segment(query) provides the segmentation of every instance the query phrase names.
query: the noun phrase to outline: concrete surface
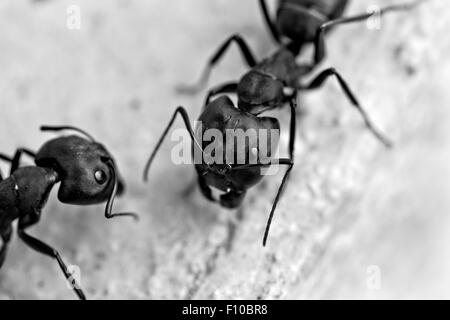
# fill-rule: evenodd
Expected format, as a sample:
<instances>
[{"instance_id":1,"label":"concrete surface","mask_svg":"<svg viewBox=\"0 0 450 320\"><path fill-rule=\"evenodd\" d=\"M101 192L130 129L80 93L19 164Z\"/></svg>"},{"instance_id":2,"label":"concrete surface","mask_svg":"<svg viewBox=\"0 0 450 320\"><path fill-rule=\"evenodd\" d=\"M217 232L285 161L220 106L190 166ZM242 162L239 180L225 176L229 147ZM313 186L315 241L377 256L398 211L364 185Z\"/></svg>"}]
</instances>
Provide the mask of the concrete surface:
<instances>
[{"instance_id":1,"label":"concrete surface","mask_svg":"<svg viewBox=\"0 0 450 320\"><path fill-rule=\"evenodd\" d=\"M208 202L196 191L189 197L182 196L195 174L190 166L174 166L170 161L170 141L162 148L146 186L141 181L141 172L148 155L176 106L183 104L195 120L205 93L192 97L175 94L176 84L196 80L209 54L230 34L238 32L246 37L259 57L264 57L275 49L262 20L256 1L223 0L47 1L10 0L0 2L0 144L2 152L12 153L19 145L35 149L54 135L37 131L40 124L69 124L81 126L107 145L114 154L128 186L126 195L116 201L116 210L139 211L142 220L137 224L127 219L108 221L103 216L103 206L80 207L64 205L57 201L55 188L39 224L31 232L59 249L66 261L81 268L82 286L90 299L192 299L407 298L450 298L449 215L450 148L449 139L450 65L447 56L449 51L450 5L448 1L432 0L412 13L386 16L380 31L367 30L364 24L341 27L328 40L329 56L323 67L334 66L346 77L378 126L395 140L396 148L389 151L380 146L364 128L359 117L344 98L335 84L330 83L323 89L302 97L301 104L305 114L299 128L295 170L275 216L268 247L262 249L261 242L267 216L281 176L271 177L250 192L240 212L228 211ZM28 248L15 235L5 264L0 273L0 299L74 299L56 263ZM210 84L235 79L246 70L237 52L233 50L214 74ZM73 3L81 8L81 30L68 30L66 8ZM396 1L354 1L347 13L364 11L371 4L385 5ZM276 113L287 126L287 111Z\"/></svg>"}]
</instances>

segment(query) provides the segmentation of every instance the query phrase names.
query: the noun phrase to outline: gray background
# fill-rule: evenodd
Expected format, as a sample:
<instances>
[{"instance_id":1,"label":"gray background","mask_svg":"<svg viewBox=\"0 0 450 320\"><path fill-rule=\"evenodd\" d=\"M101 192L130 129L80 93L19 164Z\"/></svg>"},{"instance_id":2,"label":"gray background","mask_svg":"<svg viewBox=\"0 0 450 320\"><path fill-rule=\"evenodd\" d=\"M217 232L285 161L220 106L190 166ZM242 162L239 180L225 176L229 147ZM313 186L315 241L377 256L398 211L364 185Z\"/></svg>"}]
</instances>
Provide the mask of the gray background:
<instances>
[{"instance_id":1,"label":"gray background","mask_svg":"<svg viewBox=\"0 0 450 320\"><path fill-rule=\"evenodd\" d=\"M0 150L11 155L18 146L36 149L55 135L38 132L40 124L70 124L82 127L104 143L115 156L128 187L126 195L116 201L116 210L132 210L142 214L139 225L127 219L108 221L103 217L103 205L87 207L68 206L58 202L55 189L33 234L58 248L66 261L81 268L83 288L90 299L241 298L450 298L449 219L449 89L450 65L447 58L449 50L450 10L448 1L432 0L413 13L387 15L380 31L367 30L364 23L340 28L328 38L329 56L321 68L334 66L345 76L378 126L396 141L396 148L388 152L365 130L359 117L334 83L327 84L322 90L302 96L301 103L305 115L299 125L295 170L276 214L268 247L262 249L261 242L266 219L281 176L270 177L250 191L240 212L228 211L206 201L196 189L189 198L181 196L195 176L191 166L174 166L170 160L171 142L165 143L156 161L146 186L140 180L145 161L176 106L184 105L195 120L206 92L191 97L179 95L173 90L177 84L195 80L209 55L226 37L237 32L243 34L259 57L264 57L275 50L255 1L224 0L42 1L9 0L0 2ZM0 299L43 298L74 299L56 263L28 248L15 235L5 264L0 273ZM237 50L233 49L211 78L210 85L237 78L246 71ZM68 30L66 10L70 4L80 5L82 17L82 30ZM368 268L374 265L381 271L381 289L370 291ZM354 1L346 13L362 12L371 4L385 5L396 1ZM286 128L289 118L285 109L275 113Z\"/></svg>"}]
</instances>

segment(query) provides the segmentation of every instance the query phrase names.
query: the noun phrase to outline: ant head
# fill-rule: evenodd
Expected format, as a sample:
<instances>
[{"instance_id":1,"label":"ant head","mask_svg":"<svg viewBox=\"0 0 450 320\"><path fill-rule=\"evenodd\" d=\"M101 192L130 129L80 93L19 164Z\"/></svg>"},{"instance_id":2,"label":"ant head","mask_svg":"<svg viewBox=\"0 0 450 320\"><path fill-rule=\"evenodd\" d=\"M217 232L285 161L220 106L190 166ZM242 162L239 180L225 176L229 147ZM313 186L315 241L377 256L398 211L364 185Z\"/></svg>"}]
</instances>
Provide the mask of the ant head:
<instances>
[{"instance_id":1,"label":"ant head","mask_svg":"<svg viewBox=\"0 0 450 320\"><path fill-rule=\"evenodd\" d=\"M91 136L76 128L70 127L41 127L42 130L51 130L53 131L71 129L84 134L88 139L74 135L56 138L44 144L36 155L36 164L40 166L53 168L58 174L61 181L61 185L58 193L58 198L62 203L81 205L97 204L108 200L109 202L113 200L116 194L121 194L124 189L124 185L120 180L112 157L103 145L96 142Z\"/></svg>"},{"instance_id":2,"label":"ant head","mask_svg":"<svg viewBox=\"0 0 450 320\"><path fill-rule=\"evenodd\" d=\"M280 124L276 118L255 116L235 107L231 99L226 96L221 96L209 103L199 118L196 133L197 139L201 139L200 146L202 150L202 156L201 161L196 162L195 166L198 174L209 185L224 191L231 187L241 190L246 190L260 181L263 177L260 167L249 167L242 168L242 165L255 163L269 159L276 153L279 140ZM241 166L239 170L234 169Z\"/></svg>"},{"instance_id":3,"label":"ant head","mask_svg":"<svg viewBox=\"0 0 450 320\"><path fill-rule=\"evenodd\" d=\"M274 108L283 102L284 96L283 90L284 86L281 81L268 75L253 71L251 71L241 78L238 88L238 108L252 114L257 115L267 110Z\"/></svg>"}]
</instances>

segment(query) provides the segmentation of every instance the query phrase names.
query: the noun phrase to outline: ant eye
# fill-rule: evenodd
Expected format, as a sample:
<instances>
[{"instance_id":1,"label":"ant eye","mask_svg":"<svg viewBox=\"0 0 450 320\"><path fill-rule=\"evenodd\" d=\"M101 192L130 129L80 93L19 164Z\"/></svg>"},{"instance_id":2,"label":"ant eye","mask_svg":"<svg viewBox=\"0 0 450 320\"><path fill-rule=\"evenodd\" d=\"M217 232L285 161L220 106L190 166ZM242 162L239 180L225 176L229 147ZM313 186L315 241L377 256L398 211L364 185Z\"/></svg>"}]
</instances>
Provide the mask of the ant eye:
<instances>
[{"instance_id":1,"label":"ant eye","mask_svg":"<svg viewBox=\"0 0 450 320\"><path fill-rule=\"evenodd\" d=\"M107 181L107 177L105 172L101 170L97 170L99 171L96 171L94 175L96 180L99 184L103 184Z\"/></svg>"}]
</instances>

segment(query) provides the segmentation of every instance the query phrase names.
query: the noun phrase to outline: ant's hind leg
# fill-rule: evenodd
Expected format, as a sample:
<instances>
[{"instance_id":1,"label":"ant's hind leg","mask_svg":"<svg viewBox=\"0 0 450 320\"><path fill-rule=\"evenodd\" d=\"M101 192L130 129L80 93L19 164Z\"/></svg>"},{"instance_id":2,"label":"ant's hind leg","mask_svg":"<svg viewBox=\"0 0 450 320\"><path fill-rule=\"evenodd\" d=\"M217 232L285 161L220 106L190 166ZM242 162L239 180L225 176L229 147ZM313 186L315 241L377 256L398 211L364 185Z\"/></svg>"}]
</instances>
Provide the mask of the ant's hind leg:
<instances>
[{"instance_id":1,"label":"ant's hind leg","mask_svg":"<svg viewBox=\"0 0 450 320\"><path fill-rule=\"evenodd\" d=\"M338 83L346 96L361 115L364 121L366 126L378 140L388 148L392 147L391 141L382 134L375 126L372 122L364 108L361 105L354 94L345 80L334 68L330 68L323 71L315 78L312 81L309 85L302 87L306 90L311 90L316 89L320 87L324 84L326 80L334 76L338 81Z\"/></svg>"},{"instance_id":2,"label":"ant's hind leg","mask_svg":"<svg viewBox=\"0 0 450 320\"><path fill-rule=\"evenodd\" d=\"M192 85L182 85L178 86L177 91L181 93L190 94L194 94L200 91L204 87L205 87L208 80L211 72L213 68L217 65L232 43L236 42L242 54L247 65L251 68L256 65L256 60L254 55L249 46L246 42L239 34L235 34L226 40L219 48L216 52L210 59L206 67L202 73L200 80L196 84Z\"/></svg>"}]
</instances>

